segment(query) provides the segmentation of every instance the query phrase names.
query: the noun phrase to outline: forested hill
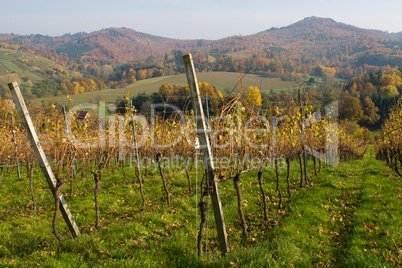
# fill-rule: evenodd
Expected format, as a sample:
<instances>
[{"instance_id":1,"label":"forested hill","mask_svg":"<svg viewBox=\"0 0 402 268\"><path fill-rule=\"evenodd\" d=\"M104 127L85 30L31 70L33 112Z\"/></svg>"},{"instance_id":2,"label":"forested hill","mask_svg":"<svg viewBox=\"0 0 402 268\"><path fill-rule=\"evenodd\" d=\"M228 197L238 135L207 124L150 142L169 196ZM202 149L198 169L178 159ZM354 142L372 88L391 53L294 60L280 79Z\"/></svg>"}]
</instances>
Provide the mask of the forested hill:
<instances>
[{"instance_id":1,"label":"forested hill","mask_svg":"<svg viewBox=\"0 0 402 268\"><path fill-rule=\"evenodd\" d=\"M160 37L135 31L135 30L124 28L110 28L90 33L84 33L68 34L58 37L43 36L38 34L34 35L21 36L17 35L0 35L0 41L12 43L16 43L22 46L38 49L44 52L54 52L66 56L70 59L80 63L87 62L98 62L105 64L113 64L125 62L144 60L151 56L154 57L161 57L175 49L191 50L200 45L208 42L200 40L179 40Z\"/></svg>"},{"instance_id":2,"label":"forested hill","mask_svg":"<svg viewBox=\"0 0 402 268\"><path fill-rule=\"evenodd\" d=\"M159 37L125 28L110 28L90 33L67 34L59 37L52 37L40 35L31 35L23 36L7 34L0 35L0 41L13 43L47 52L55 52L79 63L90 62L98 62L102 64L113 64L141 60L145 60L150 57L159 57L170 54L172 50L180 50L190 52L201 52L216 56L228 55L237 58L259 57L264 58L287 58L303 64L312 66L323 65L347 69L366 65L377 66L385 66L389 64L391 67L402 66L402 53L400 49L402 45L402 33L389 34L385 32L363 29L325 18L311 17L285 27L279 28L274 28L248 36L234 36L213 41L209 40L179 40Z\"/></svg>"},{"instance_id":3,"label":"forested hill","mask_svg":"<svg viewBox=\"0 0 402 268\"><path fill-rule=\"evenodd\" d=\"M245 58L262 56L266 58L279 58L293 60L303 64L312 66L322 65L347 69L348 67L353 69L357 67L366 65L381 66L386 66L388 63L391 67L402 66L402 55L400 48L402 45L402 33L394 34L373 30L363 29L342 23L336 22L330 19L310 17L286 27L278 28L274 28L249 36L235 36L216 41L208 45L206 51L221 54L226 54L238 58Z\"/></svg>"}]
</instances>

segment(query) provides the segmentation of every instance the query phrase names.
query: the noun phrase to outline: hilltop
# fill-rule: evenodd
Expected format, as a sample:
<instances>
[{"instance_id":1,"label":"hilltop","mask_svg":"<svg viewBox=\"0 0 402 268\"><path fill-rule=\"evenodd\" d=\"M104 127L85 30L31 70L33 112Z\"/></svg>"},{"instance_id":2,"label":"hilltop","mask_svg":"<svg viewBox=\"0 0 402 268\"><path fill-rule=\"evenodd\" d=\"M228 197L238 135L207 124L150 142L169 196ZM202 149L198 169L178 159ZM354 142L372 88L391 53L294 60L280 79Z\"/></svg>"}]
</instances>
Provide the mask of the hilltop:
<instances>
[{"instance_id":1,"label":"hilltop","mask_svg":"<svg viewBox=\"0 0 402 268\"><path fill-rule=\"evenodd\" d=\"M279 28L272 28L268 30L248 36L235 36L216 41L208 45L204 51L216 53L222 53L236 57L265 56L269 58L277 56L282 56L299 61L311 65L343 66L350 65L354 67L358 67L364 64L371 64L365 60L360 60L364 56L379 55L390 56L397 61L398 64L402 62L401 57L402 55L399 50L402 34L390 34L379 31L363 29L342 23L336 22L331 19L311 17L285 27Z\"/></svg>"},{"instance_id":2,"label":"hilltop","mask_svg":"<svg viewBox=\"0 0 402 268\"><path fill-rule=\"evenodd\" d=\"M0 40L48 52L56 52L78 62L100 62L104 64L114 64L160 57L170 53L174 50L181 50L187 52L200 52L215 55L224 55L240 58L258 56L271 58L283 56L312 65L318 64L344 66L351 65L357 67L365 64L373 65L369 58L380 54L391 61L392 65L402 66L402 55L400 49L402 42L402 33L391 34L374 30L363 29L326 18L310 17L288 26L280 28L274 28L248 36L234 36L216 40L179 40L156 36L125 28L110 28L90 33L84 33L68 34L57 37L38 35L16 35L4 34L0 35Z\"/></svg>"}]
</instances>

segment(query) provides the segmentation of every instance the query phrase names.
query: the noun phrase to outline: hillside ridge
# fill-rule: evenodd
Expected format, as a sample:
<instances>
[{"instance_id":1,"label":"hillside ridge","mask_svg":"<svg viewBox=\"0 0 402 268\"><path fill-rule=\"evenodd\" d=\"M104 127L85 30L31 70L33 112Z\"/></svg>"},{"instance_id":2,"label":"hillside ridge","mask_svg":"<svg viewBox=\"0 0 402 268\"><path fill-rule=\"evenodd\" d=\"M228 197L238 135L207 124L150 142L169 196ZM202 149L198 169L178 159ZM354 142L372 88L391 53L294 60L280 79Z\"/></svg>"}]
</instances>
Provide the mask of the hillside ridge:
<instances>
[{"instance_id":1,"label":"hillside ridge","mask_svg":"<svg viewBox=\"0 0 402 268\"><path fill-rule=\"evenodd\" d=\"M98 65L126 63L136 61L144 61L150 58L159 58L178 50L186 53L191 52L198 52L215 56L230 56L236 58L247 58L256 57L272 59L276 57L282 59L295 61L314 66L321 65L344 68L349 65L353 68L365 65L375 65L380 67L388 64L392 67L402 66L402 32L392 34L376 30L363 29L355 26L339 22L329 18L309 17L281 28L273 28L247 36L232 36L216 40L206 40L202 39L188 40L173 39L140 32L127 28L118 28L112 27L89 33L66 34L62 36L53 37L41 35L24 35L0 34L0 41L12 43L49 53L56 53L75 61L80 64L92 63L96 62Z\"/></svg>"}]
</instances>

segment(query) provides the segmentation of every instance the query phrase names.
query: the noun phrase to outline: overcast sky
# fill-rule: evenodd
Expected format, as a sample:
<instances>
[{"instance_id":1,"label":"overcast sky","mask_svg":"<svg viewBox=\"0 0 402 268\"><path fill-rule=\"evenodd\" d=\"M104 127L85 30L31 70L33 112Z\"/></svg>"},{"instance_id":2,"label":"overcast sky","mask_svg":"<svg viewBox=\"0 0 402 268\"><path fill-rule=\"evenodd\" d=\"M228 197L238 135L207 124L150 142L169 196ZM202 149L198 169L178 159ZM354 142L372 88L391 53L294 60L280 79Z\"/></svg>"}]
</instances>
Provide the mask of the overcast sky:
<instances>
[{"instance_id":1,"label":"overcast sky","mask_svg":"<svg viewBox=\"0 0 402 268\"><path fill-rule=\"evenodd\" d=\"M402 1L398 0L277 0L247 0L243 1L233 0L138 0L66 0L62 1L54 0L0 0L2 13L0 19L0 33L31 34L41 34L53 36L62 35L66 33L90 32L110 27L126 27L142 32L165 37L183 39L217 39L235 35L250 35L274 27L286 26L310 16L325 17L363 28L373 29L391 32L402 32Z\"/></svg>"}]
</instances>

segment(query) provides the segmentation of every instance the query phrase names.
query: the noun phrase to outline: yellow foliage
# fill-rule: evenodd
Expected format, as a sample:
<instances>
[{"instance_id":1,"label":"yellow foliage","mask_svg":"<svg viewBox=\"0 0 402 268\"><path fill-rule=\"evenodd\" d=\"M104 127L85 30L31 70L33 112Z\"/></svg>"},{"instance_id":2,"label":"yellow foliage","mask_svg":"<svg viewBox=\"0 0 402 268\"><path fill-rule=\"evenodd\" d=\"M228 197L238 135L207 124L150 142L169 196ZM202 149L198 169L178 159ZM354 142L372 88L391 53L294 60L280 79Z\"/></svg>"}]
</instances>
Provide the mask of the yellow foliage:
<instances>
[{"instance_id":1,"label":"yellow foliage","mask_svg":"<svg viewBox=\"0 0 402 268\"><path fill-rule=\"evenodd\" d=\"M173 90L173 86L168 83L164 83L160 86L159 91L159 93L162 95L166 95L170 96L172 94Z\"/></svg>"},{"instance_id":2,"label":"yellow foliage","mask_svg":"<svg viewBox=\"0 0 402 268\"><path fill-rule=\"evenodd\" d=\"M217 61L216 60L214 57L210 56L208 56L208 61L209 63L213 63Z\"/></svg>"},{"instance_id":3,"label":"yellow foliage","mask_svg":"<svg viewBox=\"0 0 402 268\"><path fill-rule=\"evenodd\" d=\"M393 85L389 85L387 86L381 87L381 91L384 97L387 98L392 98L397 96L398 94L398 89Z\"/></svg>"},{"instance_id":4,"label":"yellow foliage","mask_svg":"<svg viewBox=\"0 0 402 268\"><path fill-rule=\"evenodd\" d=\"M74 92L75 94L84 93L85 91L84 85L83 87L79 82L75 81L74 83L73 81L74 88Z\"/></svg>"},{"instance_id":5,"label":"yellow foliage","mask_svg":"<svg viewBox=\"0 0 402 268\"><path fill-rule=\"evenodd\" d=\"M213 86L205 82L199 82L198 85L199 89L201 94L206 95L213 96L215 92L215 90Z\"/></svg>"},{"instance_id":6,"label":"yellow foliage","mask_svg":"<svg viewBox=\"0 0 402 268\"><path fill-rule=\"evenodd\" d=\"M402 80L401 75L401 71L396 69L393 69L389 71L388 74L389 75L393 78L394 82L394 84L392 85L398 86L402 83L401 80Z\"/></svg>"},{"instance_id":7,"label":"yellow foliage","mask_svg":"<svg viewBox=\"0 0 402 268\"><path fill-rule=\"evenodd\" d=\"M322 76L324 80L329 80L334 77L335 73L336 73L336 69L329 67L322 66L321 68L322 70Z\"/></svg>"},{"instance_id":8,"label":"yellow foliage","mask_svg":"<svg viewBox=\"0 0 402 268\"><path fill-rule=\"evenodd\" d=\"M246 98L245 100L247 104L253 107L254 106L261 106L262 104L262 100L260 90L256 87L250 86L248 89L248 93Z\"/></svg>"},{"instance_id":9,"label":"yellow foliage","mask_svg":"<svg viewBox=\"0 0 402 268\"><path fill-rule=\"evenodd\" d=\"M387 74L383 74L380 79L380 82L382 87L393 86L395 85L395 78L392 76Z\"/></svg>"}]
</instances>

